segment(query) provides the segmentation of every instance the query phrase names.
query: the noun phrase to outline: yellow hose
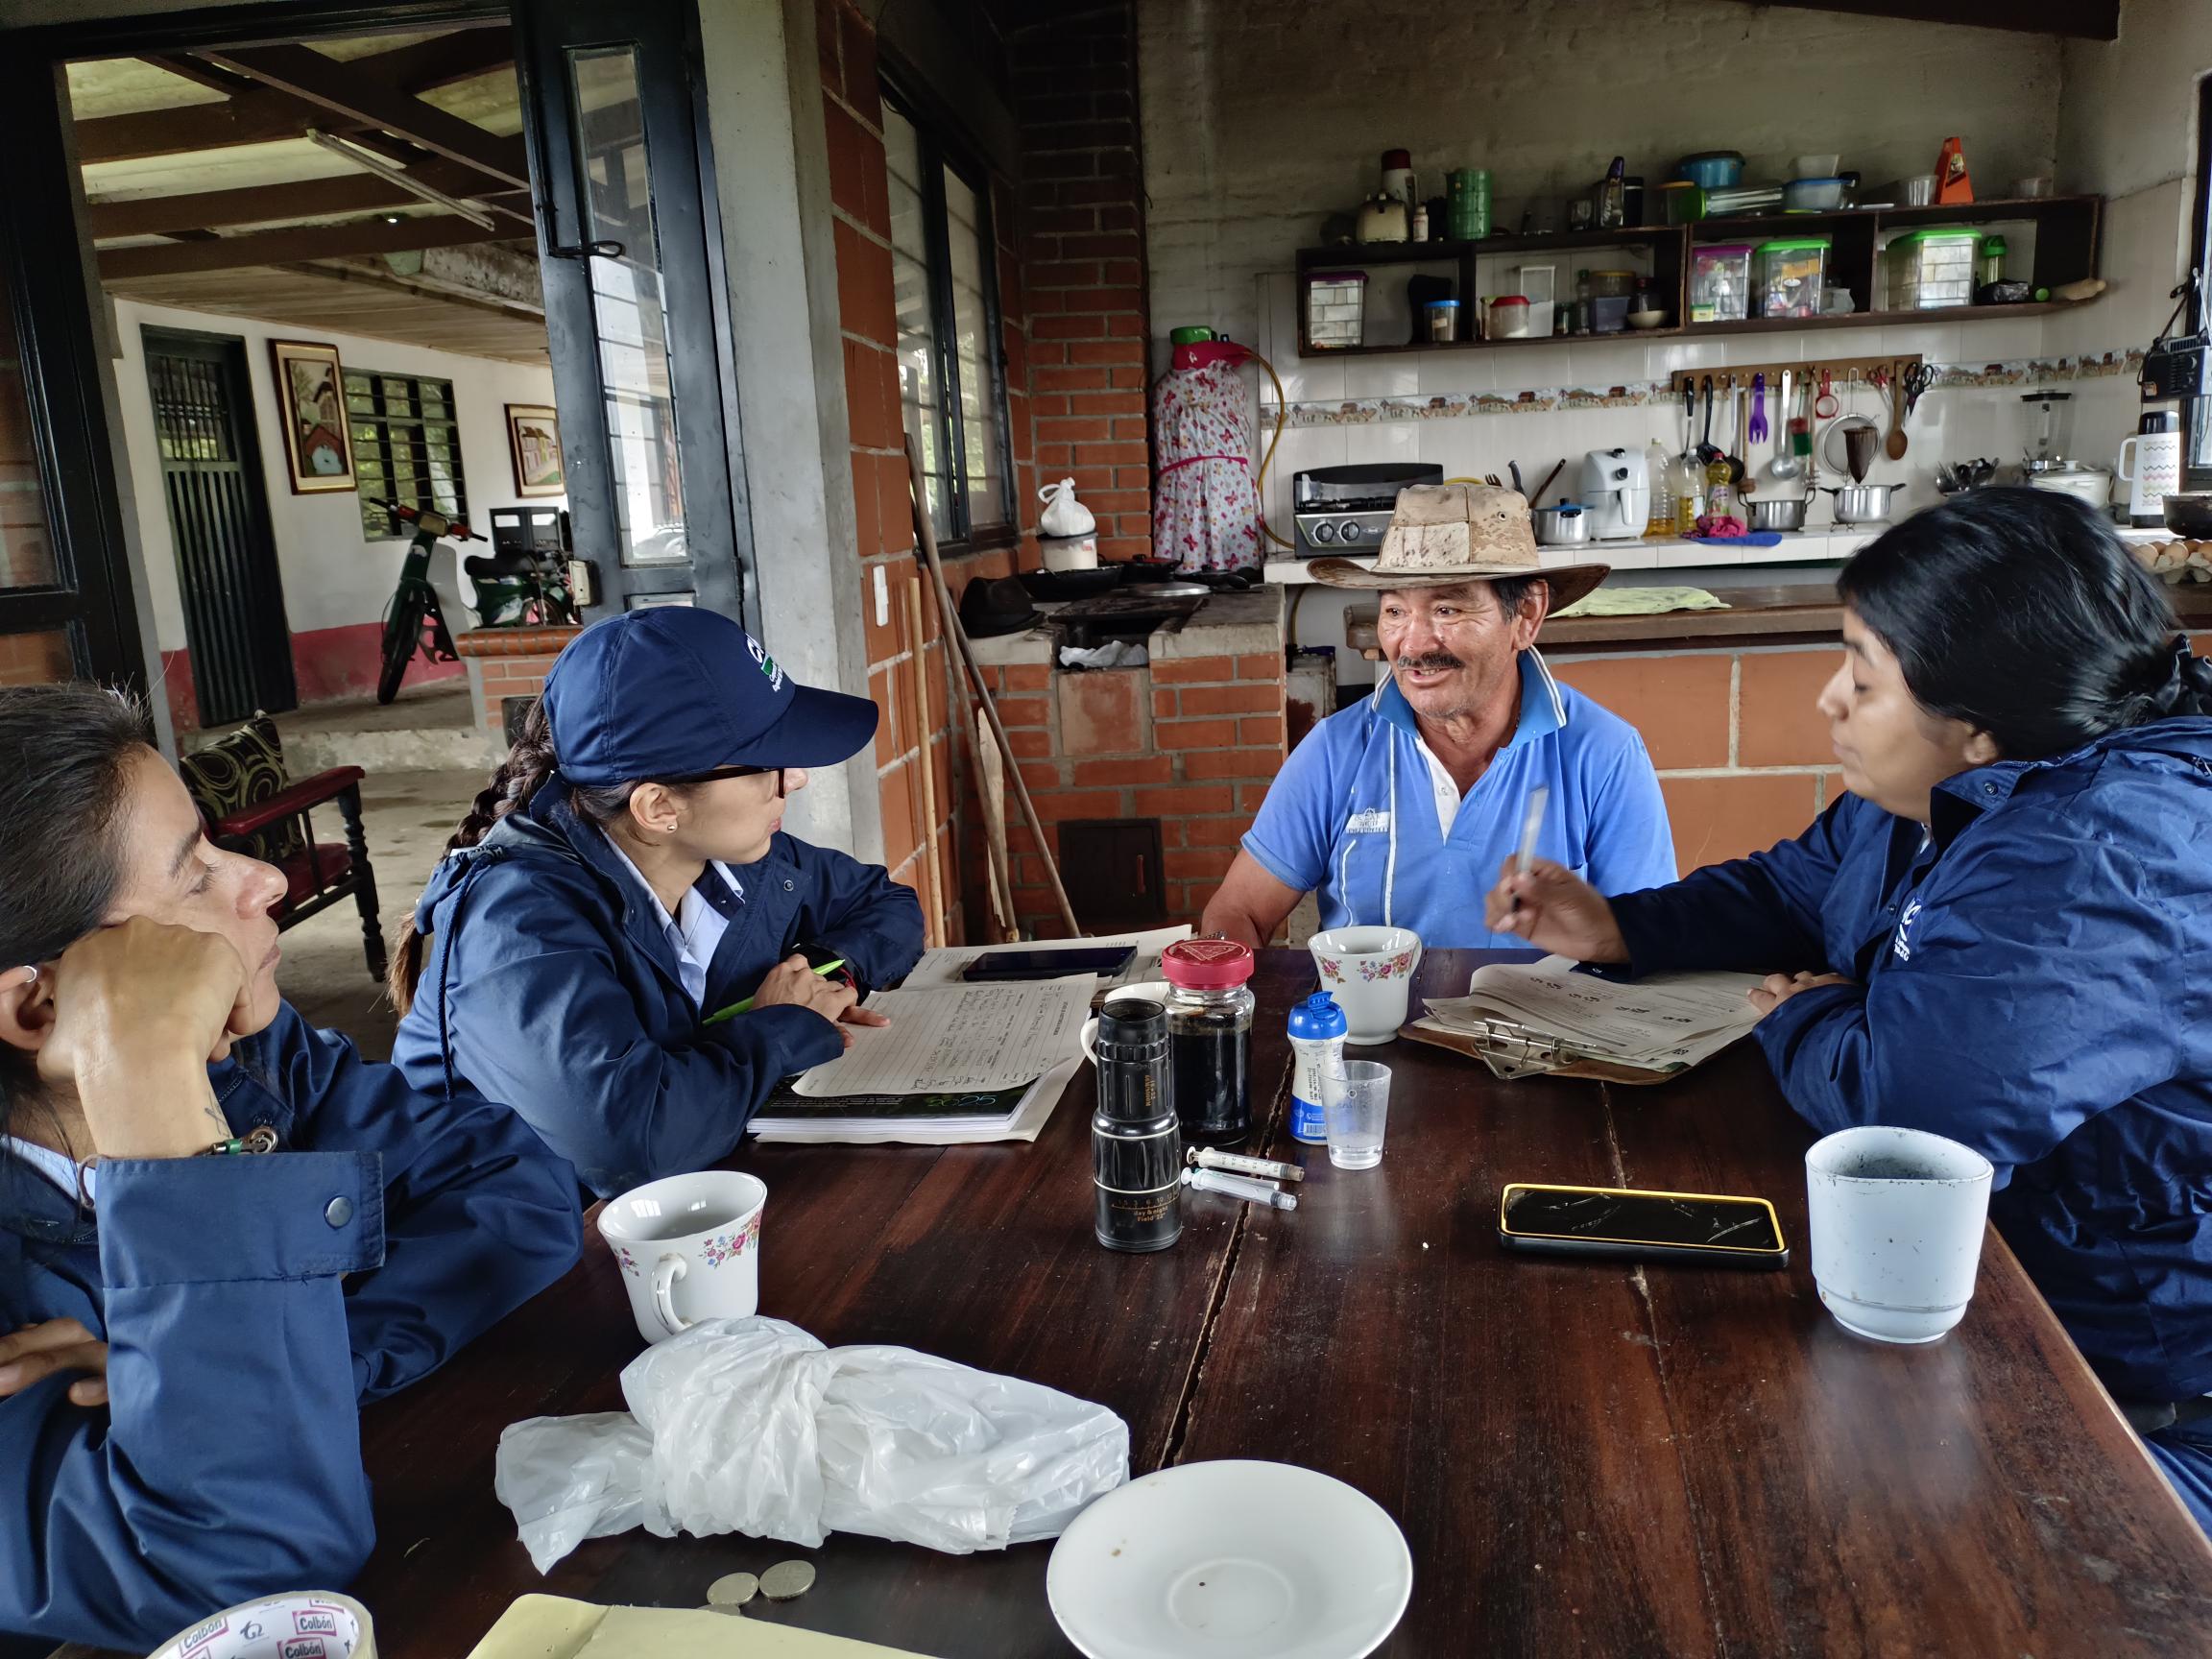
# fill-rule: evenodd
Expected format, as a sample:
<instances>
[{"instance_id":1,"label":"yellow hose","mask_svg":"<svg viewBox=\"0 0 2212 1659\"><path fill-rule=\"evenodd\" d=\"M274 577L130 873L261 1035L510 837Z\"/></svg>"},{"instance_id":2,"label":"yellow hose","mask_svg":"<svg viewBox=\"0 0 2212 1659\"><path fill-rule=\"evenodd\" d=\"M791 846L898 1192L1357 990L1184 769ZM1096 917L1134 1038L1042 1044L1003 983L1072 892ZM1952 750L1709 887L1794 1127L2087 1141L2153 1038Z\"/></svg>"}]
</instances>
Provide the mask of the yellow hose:
<instances>
[{"instance_id":1,"label":"yellow hose","mask_svg":"<svg viewBox=\"0 0 2212 1659\"><path fill-rule=\"evenodd\" d=\"M1256 493L1261 503L1260 526L1263 534L1278 546L1294 549L1294 542L1282 537L1267 524L1265 517L1263 487L1264 479L1286 422L1287 405L1284 387L1272 364L1255 349L1250 354L1266 372L1274 387L1278 404L1278 421L1255 478Z\"/></svg>"}]
</instances>

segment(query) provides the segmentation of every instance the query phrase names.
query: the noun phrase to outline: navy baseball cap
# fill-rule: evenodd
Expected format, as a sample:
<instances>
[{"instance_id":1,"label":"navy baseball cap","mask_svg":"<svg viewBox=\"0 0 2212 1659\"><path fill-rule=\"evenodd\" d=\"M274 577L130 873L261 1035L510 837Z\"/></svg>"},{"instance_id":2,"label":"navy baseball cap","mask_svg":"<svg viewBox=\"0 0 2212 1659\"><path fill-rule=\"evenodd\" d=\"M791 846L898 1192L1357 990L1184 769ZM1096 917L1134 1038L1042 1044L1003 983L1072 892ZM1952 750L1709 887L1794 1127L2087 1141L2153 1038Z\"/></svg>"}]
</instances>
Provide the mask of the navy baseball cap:
<instances>
[{"instance_id":1,"label":"navy baseball cap","mask_svg":"<svg viewBox=\"0 0 2212 1659\"><path fill-rule=\"evenodd\" d=\"M695 777L729 766L824 767L845 760L871 741L879 712L871 700L799 685L737 622L716 613L689 606L660 606L618 613L589 625L561 652L546 679L542 696L560 774L573 783L592 787Z\"/></svg>"}]
</instances>

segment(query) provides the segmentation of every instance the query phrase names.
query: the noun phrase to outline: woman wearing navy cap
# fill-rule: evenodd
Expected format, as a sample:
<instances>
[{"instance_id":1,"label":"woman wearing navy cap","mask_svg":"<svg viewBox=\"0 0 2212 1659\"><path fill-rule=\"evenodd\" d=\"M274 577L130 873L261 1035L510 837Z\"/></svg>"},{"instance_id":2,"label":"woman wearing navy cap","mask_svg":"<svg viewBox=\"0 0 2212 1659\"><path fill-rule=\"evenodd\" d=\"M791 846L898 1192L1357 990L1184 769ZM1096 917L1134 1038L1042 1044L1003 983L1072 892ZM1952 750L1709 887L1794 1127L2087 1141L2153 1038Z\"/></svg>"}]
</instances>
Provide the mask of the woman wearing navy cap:
<instances>
[{"instance_id":1,"label":"woman wearing navy cap","mask_svg":"<svg viewBox=\"0 0 2212 1659\"><path fill-rule=\"evenodd\" d=\"M393 995L403 1015L393 1058L418 1086L434 1092L465 1083L512 1107L602 1195L720 1161L778 1079L836 1057L849 1041L837 1022L882 1023L856 1004L861 988L892 981L912 968L925 943L920 902L882 870L781 832L785 802L813 766L841 762L872 741L878 712L869 700L800 686L733 620L694 607L662 607L622 613L590 626L564 650L512 751L453 836L394 965ZM814 974L801 946L840 957L856 985ZM706 1017L750 996L751 1011L709 1024Z\"/></svg>"}]
</instances>

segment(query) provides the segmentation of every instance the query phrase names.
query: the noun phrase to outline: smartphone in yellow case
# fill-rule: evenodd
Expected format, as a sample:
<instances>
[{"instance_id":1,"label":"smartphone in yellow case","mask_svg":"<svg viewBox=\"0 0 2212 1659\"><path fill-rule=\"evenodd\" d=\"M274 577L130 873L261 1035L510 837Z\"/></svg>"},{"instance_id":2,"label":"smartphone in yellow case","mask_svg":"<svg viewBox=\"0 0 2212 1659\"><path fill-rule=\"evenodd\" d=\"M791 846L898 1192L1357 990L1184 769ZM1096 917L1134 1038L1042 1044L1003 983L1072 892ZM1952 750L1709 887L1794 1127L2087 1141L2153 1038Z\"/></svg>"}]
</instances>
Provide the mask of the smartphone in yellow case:
<instances>
[{"instance_id":1,"label":"smartphone in yellow case","mask_svg":"<svg viewBox=\"0 0 2212 1659\"><path fill-rule=\"evenodd\" d=\"M1784 1267L1790 1255L1771 1202L1753 1197L1509 1182L1500 1198L1499 1238L1505 1249L1536 1254L1609 1257L1733 1267Z\"/></svg>"}]
</instances>

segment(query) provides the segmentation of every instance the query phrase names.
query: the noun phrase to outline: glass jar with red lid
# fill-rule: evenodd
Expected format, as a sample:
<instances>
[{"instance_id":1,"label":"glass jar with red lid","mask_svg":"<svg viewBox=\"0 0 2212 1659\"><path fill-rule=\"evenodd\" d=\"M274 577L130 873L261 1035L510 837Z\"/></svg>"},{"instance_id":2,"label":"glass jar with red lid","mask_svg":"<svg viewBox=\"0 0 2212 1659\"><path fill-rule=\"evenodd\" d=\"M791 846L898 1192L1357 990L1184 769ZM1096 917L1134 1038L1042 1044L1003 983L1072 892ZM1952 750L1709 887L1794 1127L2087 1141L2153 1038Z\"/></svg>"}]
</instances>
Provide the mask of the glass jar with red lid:
<instances>
[{"instance_id":1,"label":"glass jar with red lid","mask_svg":"<svg viewBox=\"0 0 2212 1659\"><path fill-rule=\"evenodd\" d=\"M1251 1030L1257 1001L1248 985L1257 962L1251 948L1218 937L1176 941L1163 951L1163 975L1172 988L1167 1000L1170 1072L1177 1115L1186 1139L1205 1142L1243 1141L1252 1129L1249 1085Z\"/></svg>"}]
</instances>

